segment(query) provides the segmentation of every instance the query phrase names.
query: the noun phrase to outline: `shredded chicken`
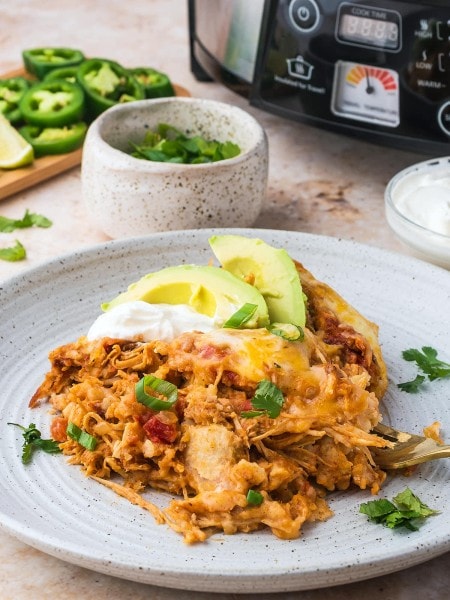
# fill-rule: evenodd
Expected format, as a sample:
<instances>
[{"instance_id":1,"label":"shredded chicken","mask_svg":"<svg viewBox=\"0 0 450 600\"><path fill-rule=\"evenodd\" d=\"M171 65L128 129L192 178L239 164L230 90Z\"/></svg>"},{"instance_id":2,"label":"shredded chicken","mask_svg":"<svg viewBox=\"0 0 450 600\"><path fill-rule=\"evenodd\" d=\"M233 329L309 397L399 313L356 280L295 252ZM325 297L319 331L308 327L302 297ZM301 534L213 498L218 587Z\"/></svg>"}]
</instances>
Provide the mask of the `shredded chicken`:
<instances>
[{"instance_id":1,"label":"shredded chicken","mask_svg":"<svg viewBox=\"0 0 450 600\"><path fill-rule=\"evenodd\" d=\"M170 343L155 342L145 343L105 338L94 342L83 337L50 353L51 369L29 404L34 407L47 398L55 411L51 432L71 464L79 464L87 475L104 484L133 503L148 509L159 523L163 522L182 534L187 543L203 541L213 532L220 530L226 533L247 532L266 527L283 540L299 537L303 523L330 518L331 514L325 498L327 492L356 486L377 493L386 475L372 461L370 448L384 446L385 442L369 431L379 420L378 399L370 387L370 376L363 366L357 372L328 357L327 342L307 328L303 342L289 342L264 330L219 330L208 333L185 333ZM170 410L153 411L136 400L135 385L147 373L175 384L178 389L178 400ZM267 413L247 417L256 388L262 380L270 381L284 394L281 413L273 419ZM64 433L70 421L99 440L95 450L88 450ZM147 489L157 489L179 496L162 511L142 496ZM261 503L254 505L246 499L250 489L261 494Z\"/></svg>"},{"instance_id":2,"label":"shredded chicken","mask_svg":"<svg viewBox=\"0 0 450 600\"><path fill-rule=\"evenodd\" d=\"M189 543L200 542L218 530L230 534L268 528L282 540L299 537L303 523L328 519L332 514L326 502L327 493L356 486L377 493L386 477L373 460L369 449L389 444L370 432L380 420L379 402L387 386L386 370L378 340L378 326L368 321L328 286L316 280L300 263L295 263L307 298L307 321L302 341L288 342L264 329L248 330L217 329L209 333L187 332L171 342L139 342L107 338L91 342L84 337L50 352L51 369L29 403L34 408L47 399L53 408L52 434L71 464L80 465L86 474L151 513L158 523L166 523ZM136 400L135 385L148 373L177 386L177 402L167 410L154 411ZM262 380L272 383L282 394L283 402L278 416L252 410L255 391ZM72 423L99 440L94 450L88 450L66 434L68 423ZM150 488L178 496L162 510L151 503L144 495ZM437 423L425 433L438 440ZM256 492L260 502L249 502L248 492Z\"/></svg>"}]
</instances>

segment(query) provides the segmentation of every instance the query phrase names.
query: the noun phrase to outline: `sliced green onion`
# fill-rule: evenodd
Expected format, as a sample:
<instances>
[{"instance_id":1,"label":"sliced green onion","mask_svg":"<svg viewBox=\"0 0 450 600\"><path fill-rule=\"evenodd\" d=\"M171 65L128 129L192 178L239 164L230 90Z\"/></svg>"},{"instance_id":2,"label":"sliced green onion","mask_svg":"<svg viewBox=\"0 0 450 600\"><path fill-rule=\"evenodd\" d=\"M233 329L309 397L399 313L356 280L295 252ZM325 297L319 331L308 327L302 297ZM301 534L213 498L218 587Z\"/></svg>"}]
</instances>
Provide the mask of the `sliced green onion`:
<instances>
[{"instance_id":1,"label":"sliced green onion","mask_svg":"<svg viewBox=\"0 0 450 600\"><path fill-rule=\"evenodd\" d=\"M223 328L231 328L238 329L248 322L254 314L258 308L256 304L246 303L239 310L232 314L228 320L223 324Z\"/></svg>"},{"instance_id":2,"label":"sliced green onion","mask_svg":"<svg viewBox=\"0 0 450 600\"><path fill-rule=\"evenodd\" d=\"M250 489L247 494L246 498L249 505L257 506L261 505L264 499L262 494L260 492Z\"/></svg>"},{"instance_id":3,"label":"sliced green onion","mask_svg":"<svg viewBox=\"0 0 450 600\"><path fill-rule=\"evenodd\" d=\"M304 338L304 332L301 327L291 323L272 323L268 329L271 333L280 337L288 341L302 341Z\"/></svg>"},{"instance_id":4,"label":"sliced green onion","mask_svg":"<svg viewBox=\"0 0 450 600\"><path fill-rule=\"evenodd\" d=\"M135 388L136 400L140 403L155 411L161 411L170 409L177 400L178 394L178 389L174 384L158 378L152 375L146 375L136 384ZM157 397L147 394L146 388L150 388L159 394L166 397L168 400L163 400Z\"/></svg>"},{"instance_id":5,"label":"sliced green onion","mask_svg":"<svg viewBox=\"0 0 450 600\"><path fill-rule=\"evenodd\" d=\"M284 396L280 389L274 384L268 380L263 380L258 385L256 389L255 394L251 401L254 411L245 411L241 413L241 416L245 418L252 418L266 414L271 418L275 418L279 416L284 402Z\"/></svg>"},{"instance_id":6,"label":"sliced green onion","mask_svg":"<svg viewBox=\"0 0 450 600\"><path fill-rule=\"evenodd\" d=\"M99 440L90 434L83 430L73 423L69 421L66 431L67 435L76 441L85 448L92 451L95 450Z\"/></svg>"}]
</instances>

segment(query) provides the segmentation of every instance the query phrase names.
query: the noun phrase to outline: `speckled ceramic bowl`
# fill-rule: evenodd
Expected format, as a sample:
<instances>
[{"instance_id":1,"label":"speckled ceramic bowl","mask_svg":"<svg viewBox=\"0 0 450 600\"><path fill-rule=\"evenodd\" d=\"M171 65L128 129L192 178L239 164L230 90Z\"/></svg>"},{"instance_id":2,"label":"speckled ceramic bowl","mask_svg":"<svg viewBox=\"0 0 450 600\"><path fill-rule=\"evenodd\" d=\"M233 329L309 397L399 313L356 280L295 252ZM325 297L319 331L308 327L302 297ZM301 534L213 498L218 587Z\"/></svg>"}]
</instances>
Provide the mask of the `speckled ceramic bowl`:
<instances>
[{"instance_id":1,"label":"speckled ceramic bowl","mask_svg":"<svg viewBox=\"0 0 450 600\"><path fill-rule=\"evenodd\" d=\"M121 238L163 231L215 227L251 226L259 214L267 186L268 158L267 140L264 130L250 114L234 106L212 100L176 97L134 102L115 106L104 113L90 126L84 145L82 164L82 190L84 202L89 216L100 229L113 238ZM223 142L231 141L239 145L241 153L233 158L213 163L190 165L148 161L132 157L130 143L141 143L147 130L156 128L159 123L167 123L191 135L198 135Z\"/></svg>"}]
</instances>

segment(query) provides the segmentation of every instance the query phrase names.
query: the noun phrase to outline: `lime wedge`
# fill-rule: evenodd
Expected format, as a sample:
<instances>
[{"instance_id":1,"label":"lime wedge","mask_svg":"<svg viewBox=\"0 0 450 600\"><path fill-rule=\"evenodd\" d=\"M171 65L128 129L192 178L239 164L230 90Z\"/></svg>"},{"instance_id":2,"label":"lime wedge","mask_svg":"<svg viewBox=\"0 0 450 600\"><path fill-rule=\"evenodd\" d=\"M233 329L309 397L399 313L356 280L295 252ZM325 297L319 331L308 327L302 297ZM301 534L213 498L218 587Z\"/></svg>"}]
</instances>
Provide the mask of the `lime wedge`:
<instances>
[{"instance_id":1,"label":"lime wedge","mask_svg":"<svg viewBox=\"0 0 450 600\"><path fill-rule=\"evenodd\" d=\"M12 169L28 165L32 163L34 159L34 152L32 147L18 132L3 115L0 114L0 169Z\"/></svg>"}]
</instances>

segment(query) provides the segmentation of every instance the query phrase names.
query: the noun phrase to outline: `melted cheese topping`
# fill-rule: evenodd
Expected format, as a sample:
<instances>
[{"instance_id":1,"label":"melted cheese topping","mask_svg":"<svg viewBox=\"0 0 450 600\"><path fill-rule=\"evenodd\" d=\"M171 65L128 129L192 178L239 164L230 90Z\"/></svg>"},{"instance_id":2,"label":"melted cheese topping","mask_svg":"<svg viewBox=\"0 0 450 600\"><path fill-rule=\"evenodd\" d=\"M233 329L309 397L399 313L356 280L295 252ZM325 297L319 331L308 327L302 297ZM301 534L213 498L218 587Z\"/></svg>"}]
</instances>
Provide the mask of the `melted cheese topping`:
<instances>
[{"instance_id":1,"label":"melted cheese topping","mask_svg":"<svg viewBox=\"0 0 450 600\"><path fill-rule=\"evenodd\" d=\"M209 356L208 348L213 348L218 351L215 355L221 362L225 370L229 370L252 382L258 382L267 377L269 373L283 369L285 375L292 376L309 368L309 353L307 344L296 342L288 342L264 329L246 330L218 329L196 337L196 347L200 355Z\"/></svg>"}]
</instances>

